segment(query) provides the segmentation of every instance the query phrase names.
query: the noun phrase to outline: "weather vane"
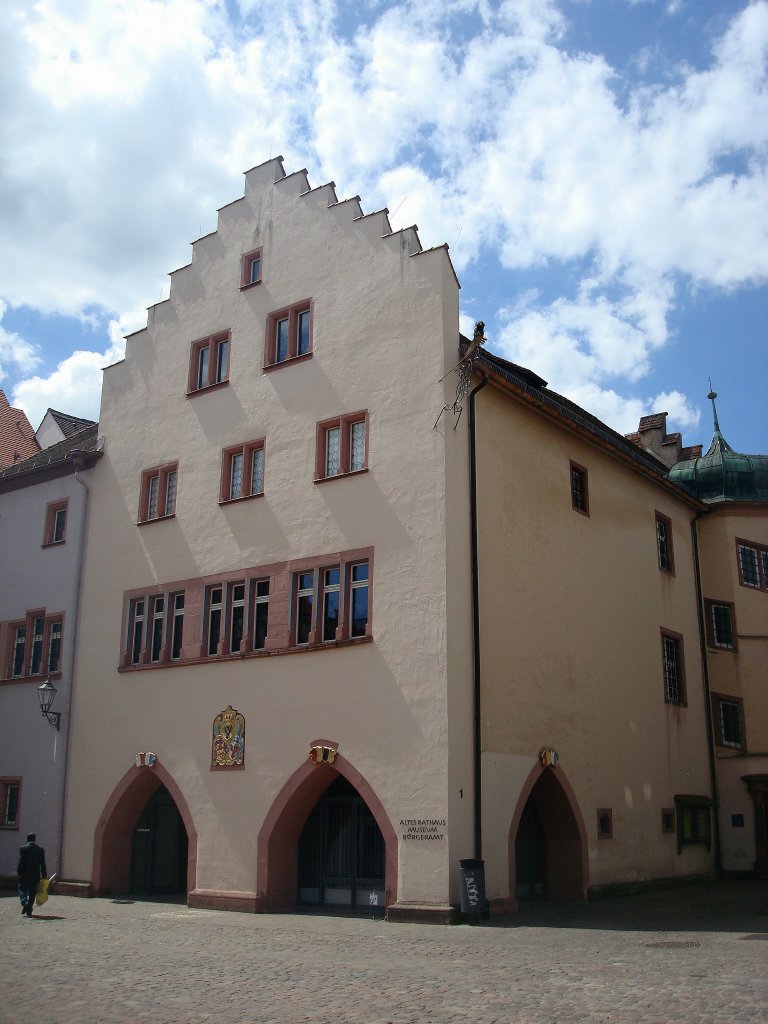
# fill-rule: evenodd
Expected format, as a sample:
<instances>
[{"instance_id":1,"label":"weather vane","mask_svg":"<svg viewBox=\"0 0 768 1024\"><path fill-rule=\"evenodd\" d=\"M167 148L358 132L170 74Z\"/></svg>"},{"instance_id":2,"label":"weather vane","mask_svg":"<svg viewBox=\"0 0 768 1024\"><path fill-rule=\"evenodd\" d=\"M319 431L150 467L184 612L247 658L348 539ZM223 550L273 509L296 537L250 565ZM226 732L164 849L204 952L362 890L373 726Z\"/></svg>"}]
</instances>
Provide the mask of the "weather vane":
<instances>
[{"instance_id":1,"label":"weather vane","mask_svg":"<svg viewBox=\"0 0 768 1024\"><path fill-rule=\"evenodd\" d=\"M473 338L459 362L454 367L441 377L438 383L442 382L451 372L458 371L458 378L455 398L452 405L445 405L441 410L433 427L435 429L444 412L452 411L455 417L454 431L457 427L462 411L462 402L468 392L476 361L479 356L482 343L485 339L484 334L484 321L476 321Z\"/></svg>"}]
</instances>

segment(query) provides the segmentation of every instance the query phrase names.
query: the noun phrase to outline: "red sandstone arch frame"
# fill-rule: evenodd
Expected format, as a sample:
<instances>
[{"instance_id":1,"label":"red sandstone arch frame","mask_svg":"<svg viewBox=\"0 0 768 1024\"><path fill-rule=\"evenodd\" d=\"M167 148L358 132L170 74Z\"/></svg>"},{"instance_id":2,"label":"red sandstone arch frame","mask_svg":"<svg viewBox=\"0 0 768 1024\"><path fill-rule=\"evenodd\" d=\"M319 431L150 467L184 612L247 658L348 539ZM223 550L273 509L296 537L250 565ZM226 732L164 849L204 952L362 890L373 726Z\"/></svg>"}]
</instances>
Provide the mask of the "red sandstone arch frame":
<instances>
[{"instance_id":1,"label":"red sandstone arch frame","mask_svg":"<svg viewBox=\"0 0 768 1024\"><path fill-rule=\"evenodd\" d=\"M398 846L397 835L381 802L364 777L342 755L337 754L333 764L306 762L293 773L276 797L260 831L258 841L257 885L260 908L267 911L292 910L296 904L298 857L298 839L308 816L320 797L337 775L342 775L355 788L370 810L380 829L384 840L386 855L385 880L385 901L387 907L396 901L398 880Z\"/></svg>"},{"instance_id":2,"label":"red sandstone arch frame","mask_svg":"<svg viewBox=\"0 0 768 1024\"><path fill-rule=\"evenodd\" d=\"M511 900L515 900L516 879L515 842L525 806L534 789L543 787L542 798L548 845L547 889L551 899L569 901L586 901L588 891L588 846L586 830L575 794L560 766L545 767L538 762L531 771L520 793L511 822L508 839L509 891Z\"/></svg>"},{"instance_id":3,"label":"red sandstone arch frame","mask_svg":"<svg viewBox=\"0 0 768 1024\"><path fill-rule=\"evenodd\" d=\"M183 821L188 836L187 893L195 888L197 845L197 834L191 814L181 791L173 778L160 762L156 761L152 767L133 767L127 771L111 794L99 819L94 838L92 881L94 895L124 893L129 890L133 830L148 800L160 785L164 785L172 797Z\"/></svg>"}]
</instances>

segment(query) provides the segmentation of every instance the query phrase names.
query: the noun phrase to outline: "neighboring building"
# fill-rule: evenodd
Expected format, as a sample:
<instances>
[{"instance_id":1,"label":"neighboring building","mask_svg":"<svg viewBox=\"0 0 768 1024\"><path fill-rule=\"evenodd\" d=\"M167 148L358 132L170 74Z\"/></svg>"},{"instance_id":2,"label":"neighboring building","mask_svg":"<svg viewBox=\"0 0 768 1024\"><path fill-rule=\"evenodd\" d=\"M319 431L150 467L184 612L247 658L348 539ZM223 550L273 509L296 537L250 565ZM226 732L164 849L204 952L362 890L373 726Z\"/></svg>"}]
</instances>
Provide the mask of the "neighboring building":
<instances>
[{"instance_id":1,"label":"neighboring building","mask_svg":"<svg viewBox=\"0 0 768 1024\"><path fill-rule=\"evenodd\" d=\"M10 466L29 457L37 452L40 447L35 438L35 433L26 415L22 410L11 407L4 392L0 389L0 469Z\"/></svg>"},{"instance_id":2,"label":"neighboring building","mask_svg":"<svg viewBox=\"0 0 768 1024\"><path fill-rule=\"evenodd\" d=\"M217 231L194 242L191 264L173 273L170 298L150 308L147 328L127 338L126 359L105 371L100 424L106 451L95 469L82 607L82 642L78 644L63 867L71 892L187 893L191 905L255 911L308 906L387 906L389 917L448 920L459 895L458 860L483 855L490 903L503 911L529 895L583 899L592 890L712 873L711 780L690 529L706 505L668 480L666 465L551 390L534 373L489 355L458 335L458 283L445 247L422 251L415 227L392 233L386 211L363 215L358 198L338 201L332 184L310 189L305 170L286 176L279 157L246 173L244 197L220 210Z\"/></svg>"},{"instance_id":3,"label":"neighboring building","mask_svg":"<svg viewBox=\"0 0 768 1024\"><path fill-rule=\"evenodd\" d=\"M0 560L3 584L0 592L0 875L6 879L14 879L19 848L27 831L35 831L46 849L48 869L59 870L63 791L66 768L79 589L92 466L97 460L97 424L82 421L81 429L66 439L0 471ZM42 715L37 689L48 679L58 691L49 723ZM60 715L60 729L54 725Z\"/></svg>"},{"instance_id":4,"label":"neighboring building","mask_svg":"<svg viewBox=\"0 0 768 1024\"><path fill-rule=\"evenodd\" d=\"M77 417L49 408L35 433L36 439L41 449L47 449L58 443L79 433L87 427L93 425L93 421Z\"/></svg>"}]
</instances>

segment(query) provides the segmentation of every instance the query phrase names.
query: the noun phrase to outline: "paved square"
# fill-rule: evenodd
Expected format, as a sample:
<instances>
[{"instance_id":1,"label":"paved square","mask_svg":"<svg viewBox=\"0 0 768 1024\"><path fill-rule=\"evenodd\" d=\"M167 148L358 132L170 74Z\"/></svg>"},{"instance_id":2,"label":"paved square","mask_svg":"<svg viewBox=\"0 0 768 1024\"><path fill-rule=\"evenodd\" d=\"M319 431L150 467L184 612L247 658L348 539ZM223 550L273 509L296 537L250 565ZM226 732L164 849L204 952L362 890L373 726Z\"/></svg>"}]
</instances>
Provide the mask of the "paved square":
<instances>
[{"instance_id":1,"label":"paved square","mask_svg":"<svg viewBox=\"0 0 768 1024\"><path fill-rule=\"evenodd\" d=\"M187 909L184 905L54 897L29 920L22 918L16 899L0 899L2 1024L133 1024L144 1020L160 1024L418 1024L422 1022L496 1024L669 1024L673 1022L766 1022L768 1012L768 882L746 881L708 884L581 905L541 904L501 922L451 927L388 924L381 920L309 915L247 915Z\"/></svg>"}]
</instances>

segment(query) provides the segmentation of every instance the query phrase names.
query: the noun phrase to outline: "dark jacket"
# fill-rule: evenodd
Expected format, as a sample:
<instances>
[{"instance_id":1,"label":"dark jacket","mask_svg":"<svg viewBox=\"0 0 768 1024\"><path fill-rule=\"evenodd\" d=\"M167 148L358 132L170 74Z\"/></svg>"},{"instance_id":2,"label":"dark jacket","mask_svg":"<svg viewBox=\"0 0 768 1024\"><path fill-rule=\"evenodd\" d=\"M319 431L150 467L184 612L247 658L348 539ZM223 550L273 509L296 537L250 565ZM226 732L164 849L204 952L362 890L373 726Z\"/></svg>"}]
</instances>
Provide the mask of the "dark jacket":
<instances>
[{"instance_id":1,"label":"dark jacket","mask_svg":"<svg viewBox=\"0 0 768 1024\"><path fill-rule=\"evenodd\" d=\"M20 848L17 870L19 877L36 883L42 878L47 876L47 872L44 849L33 842L29 842Z\"/></svg>"}]
</instances>

